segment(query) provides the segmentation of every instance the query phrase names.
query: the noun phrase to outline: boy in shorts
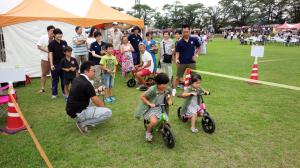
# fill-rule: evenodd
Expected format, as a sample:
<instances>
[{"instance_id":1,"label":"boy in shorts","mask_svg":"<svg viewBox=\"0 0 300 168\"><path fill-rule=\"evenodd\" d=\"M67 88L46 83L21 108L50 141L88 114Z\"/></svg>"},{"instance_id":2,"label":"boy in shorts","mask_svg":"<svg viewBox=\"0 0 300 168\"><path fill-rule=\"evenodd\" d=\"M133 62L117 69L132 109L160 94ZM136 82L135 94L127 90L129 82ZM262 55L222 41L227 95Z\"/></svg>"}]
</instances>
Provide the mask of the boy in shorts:
<instances>
[{"instance_id":1,"label":"boy in shorts","mask_svg":"<svg viewBox=\"0 0 300 168\"><path fill-rule=\"evenodd\" d=\"M65 57L61 59L60 66L63 72L63 81L65 96L66 101L67 101L69 94L69 88L70 82L71 84L73 80L76 76L77 72L79 68L78 64L75 58L71 57L72 52L72 48L68 46L67 45L64 49L64 51Z\"/></svg>"}]
</instances>

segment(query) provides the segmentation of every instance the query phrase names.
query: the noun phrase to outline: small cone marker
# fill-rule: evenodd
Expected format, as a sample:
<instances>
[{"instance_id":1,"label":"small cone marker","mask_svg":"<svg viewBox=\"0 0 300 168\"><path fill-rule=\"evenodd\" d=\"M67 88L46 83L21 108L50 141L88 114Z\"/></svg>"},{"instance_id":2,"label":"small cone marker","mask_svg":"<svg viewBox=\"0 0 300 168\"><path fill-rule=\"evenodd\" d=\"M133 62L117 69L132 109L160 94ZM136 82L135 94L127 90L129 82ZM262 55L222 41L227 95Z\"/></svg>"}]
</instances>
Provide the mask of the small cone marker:
<instances>
[{"instance_id":1,"label":"small cone marker","mask_svg":"<svg viewBox=\"0 0 300 168\"><path fill-rule=\"evenodd\" d=\"M5 127L3 131L8 134L14 134L20 131L22 131L26 129L25 125L24 125L22 120L19 114L16 110L15 106L11 98L12 97L9 97L8 108L7 126ZM13 96L16 100L16 96L14 88L12 83L9 83L9 94Z\"/></svg>"},{"instance_id":2,"label":"small cone marker","mask_svg":"<svg viewBox=\"0 0 300 168\"><path fill-rule=\"evenodd\" d=\"M252 70L250 77L250 80L247 82L250 84L256 84L256 82L258 79L258 64L257 57L255 57L255 60L253 65Z\"/></svg>"},{"instance_id":3,"label":"small cone marker","mask_svg":"<svg viewBox=\"0 0 300 168\"><path fill-rule=\"evenodd\" d=\"M191 74L191 69L187 68L189 69L186 69L186 74L184 84L184 90L185 92L188 88L190 84L191 75L190 72Z\"/></svg>"}]
</instances>

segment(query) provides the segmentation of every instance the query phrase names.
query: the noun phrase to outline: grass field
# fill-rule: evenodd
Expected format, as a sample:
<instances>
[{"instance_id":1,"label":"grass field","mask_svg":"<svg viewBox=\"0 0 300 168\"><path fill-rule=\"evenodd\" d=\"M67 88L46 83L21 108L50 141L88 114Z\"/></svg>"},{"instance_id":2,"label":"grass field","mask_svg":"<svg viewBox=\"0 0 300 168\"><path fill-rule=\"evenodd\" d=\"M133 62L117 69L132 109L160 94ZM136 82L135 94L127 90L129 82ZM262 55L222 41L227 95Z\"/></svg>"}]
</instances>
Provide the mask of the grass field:
<instances>
[{"instance_id":1,"label":"grass field","mask_svg":"<svg viewBox=\"0 0 300 168\"><path fill-rule=\"evenodd\" d=\"M50 82L47 83L47 93L40 95L36 93L39 88L39 80L35 79L28 87L18 88L19 104L27 119L32 126L35 133L50 159L54 167L94 168L98 167L131 168L158 168L162 167L183 168L197 168L201 167L216 168L228 167L233 168L249 167L262 168L300 168L300 92L286 89L262 85L249 85L244 82L212 76L203 75L203 87L212 91L213 95L205 97L207 108L215 120L217 125L215 134L209 135L201 131L197 134L192 134L189 129L189 124L180 122L176 115L176 110L181 104L182 100L175 98L175 102L170 111L170 120L172 129L176 136L176 145L174 149L168 149L164 146L161 136L156 134L152 145L144 142L144 130L142 122L134 119L133 114L141 92L126 87L122 77L118 74L114 91L117 97L117 103L107 105L113 110L113 116L109 121L92 129L88 135L84 136L79 133L74 122L66 116L64 100L62 96L55 100L50 99ZM197 69L207 71L248 78L254 59L250 56L250 46L240 46L237 41L225 41L220 38L208 44L208 54L198 58ZM262 80L296 86L300 87L300 47L286 47L273 44L265 46L265 57L259 60L264 62L259 63L259 79ZM37 152L28 132L22 132L15 135L7 136L0 136L0 167L15 168L27 168L46 167ZM5 119L1 119L1 125L5 123Z\"/></svg>"}]
</instances>

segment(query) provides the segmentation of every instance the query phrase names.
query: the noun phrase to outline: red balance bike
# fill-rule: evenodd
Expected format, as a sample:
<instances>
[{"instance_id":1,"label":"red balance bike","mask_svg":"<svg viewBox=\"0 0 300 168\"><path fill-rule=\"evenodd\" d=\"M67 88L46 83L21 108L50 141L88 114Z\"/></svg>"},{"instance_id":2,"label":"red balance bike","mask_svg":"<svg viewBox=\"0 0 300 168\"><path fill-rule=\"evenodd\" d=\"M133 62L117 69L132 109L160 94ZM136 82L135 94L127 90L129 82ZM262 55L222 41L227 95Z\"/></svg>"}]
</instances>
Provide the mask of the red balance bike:
<instances>
[{"instance_id":1,"label":"red balance bike","mask_svg":"<svg viewBox=\"0 0 300 168\"><path fill-rule=\"evenodd\" d=\"M204 102L203 95L210 95L210 93L206 94L205 92L198 92L197 95L199 101L197 102L201 102L200 104L200 108L197 112L197 116L200 117L202 117L201 124L204 131L205 132L209 134L212 134L215 130L215 123L213 119L208 112L207 112L205 103ZM182 111L182 107L179 107L177 111L178 119L185 123L191 119L191 117L187 116L180 111ZM178 96L179 98L183 98L182 96Z\"/></svg>"}]
</instances>

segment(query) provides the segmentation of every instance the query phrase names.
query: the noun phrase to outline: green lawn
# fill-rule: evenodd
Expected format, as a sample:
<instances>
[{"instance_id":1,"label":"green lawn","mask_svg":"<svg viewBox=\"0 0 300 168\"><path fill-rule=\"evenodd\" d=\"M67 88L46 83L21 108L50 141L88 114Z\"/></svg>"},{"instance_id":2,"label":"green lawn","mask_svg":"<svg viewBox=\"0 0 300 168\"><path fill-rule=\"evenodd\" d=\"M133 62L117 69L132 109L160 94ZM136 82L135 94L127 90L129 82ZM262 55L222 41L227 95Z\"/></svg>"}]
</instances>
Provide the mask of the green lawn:
<instances>
[{"instance_id":1,"label":"green lawn","mask_svg":"<svg viewBox=\"0 0 300 168\"><path fill-rule=\"evenodd\" d=\"M36 93L39 88L39 80L35 79L29 87L17 88L20 106L41 144L55 167L69 167L82 168L99 167L134 168L149 167L153 168L168 167L175 168L179 167L186 168L207 167L212 168L235 167L296 168L300 167L300 92L296 91L263 85L249 85L245 82L211 76L203 75L203 86L207 89L212 91L213 95L205 97L208 110L216 121L216 132L210 136L201 130L198 134L192 134L189 129L189 124L180 122L176 115L176 109L181 105L182 99L175 98L174 106L170 107L170 120L172 129L176 136L176 145L174 149L167 149L164 145L160 135L155 135L153 144L144 143L144 130L142 122L134 119L133 114L141 93L134 88L130 89L126 87L122 77L118 74L114 91L117 97L117 103L107 105L113 110L113 117L107 122L91 129L89 134L85 136L81 135L77 129L74 122L66 116L64 99L61 95L57 100L50 100L50 89L48 89L46 94L40 95ZM207 71L243 77L249 77L254 59L250 55L250 46L240 46L237 41L226 41L221 38L208 44L208 54L198 58L197 70ZM288 59L284 60L259 63L259 79L262 80L296 86L300 87L300 47L287 47L274 44L265 46L265 56L262 60ZM22 132L15 135L7 136L0 136L0 167L17 168L26 168L45 167L44 163L37 152L28 132ZM4 119L1 119L0 123L5 124ZM47 87L50 88L50 83L48 79Z\"/></svg>"}]
</instances>

